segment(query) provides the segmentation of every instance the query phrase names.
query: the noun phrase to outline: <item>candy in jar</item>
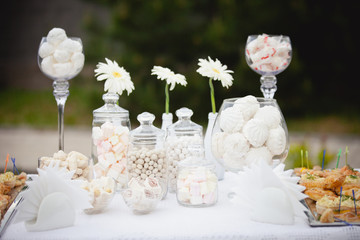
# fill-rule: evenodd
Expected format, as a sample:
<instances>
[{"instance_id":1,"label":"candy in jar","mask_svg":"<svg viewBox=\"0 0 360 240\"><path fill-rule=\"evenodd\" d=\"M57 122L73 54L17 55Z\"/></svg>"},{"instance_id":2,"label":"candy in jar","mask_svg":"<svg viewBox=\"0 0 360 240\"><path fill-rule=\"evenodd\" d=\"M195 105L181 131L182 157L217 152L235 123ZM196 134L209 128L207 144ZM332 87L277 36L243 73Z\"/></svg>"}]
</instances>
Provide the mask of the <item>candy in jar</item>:
<instances>
[{"instance_id":1,"label":"candy in jar","mask_svg":"<svg viewBox=\"0 0 360 240\"><path fill-rule=\"evenodd\" d=\"M103 176L108 176L113 178L116 182L117 190L123 189L127 183L127 167L126 154L129 141L129 133L130 127L129 112L116 104L119 98L118 94L114 93L107 93L102 96L105 103L102 107L93 111L94 119L93 117L92 140L92 157L94 161L94 173L96 178L99 178Z\"/></svg>"},{"instance_id":2,"label":"candy in jar","mask_svg":"<svg viewBox=\"0 0 360 240\"><path fill-rule=\"evenodd\" d=\"M166 145L167 154L169 178L169 191L175 193L176 187L176 180L177 166L178 162L185 160L185 159L195 155L197 153L197 149L204 149L203 134L203 127L191 121L191 116L193 115L193 111L187 108L182 108L175 111L178 118L178 121L171 125L167 128Z\"/></svg>"},{"instance_id":3,"label":"candy in jar","mask_svg":"<svg viewBox=\"0 0 360 240\"><path fill-rule=\"evenodd\" d=\"M209 161L196 157L191 157L183 161L178 163L177 180L177 186L176 193L178 204L189 207L205 207L214 205L217 201L218 193L218 179L216 173L216 168L215 164Z\"/></svg>"},{"instance_id":4,"label":"candy in jar","mask_svg":"<svg viewBox=\"0 0 360 240\"><path fill-rule=\"evenodd\" d=\"M147 179L154 179L161 188L162 192L161 193L162 199L167 194L167 167L165 147L164 145L165 139L165 131L153 126L153 122L155 117L152 113L145 112L137 116L138 121L140 122L140 126L130 132L130 141L127 154L127 162L129 183L134 181L131 179L136 179L141 185L144 184Z\"/></svg>"}]
</instances>

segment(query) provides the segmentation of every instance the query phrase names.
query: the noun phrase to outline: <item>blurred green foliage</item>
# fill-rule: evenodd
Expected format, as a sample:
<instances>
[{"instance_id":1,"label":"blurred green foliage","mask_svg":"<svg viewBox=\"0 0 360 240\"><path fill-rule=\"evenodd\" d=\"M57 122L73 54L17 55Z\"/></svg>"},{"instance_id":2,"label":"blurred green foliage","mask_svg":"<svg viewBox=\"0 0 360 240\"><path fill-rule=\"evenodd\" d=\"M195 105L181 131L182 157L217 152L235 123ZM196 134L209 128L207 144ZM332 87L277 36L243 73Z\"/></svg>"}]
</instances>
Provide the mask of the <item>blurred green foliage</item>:
<instances>
[{"instance_id":1,"label":"blurred green foliage","mask_svg":"<svg viewBox=\"0 0 360 240\"><path fill-rule=\"evenodd\" d=\"M164 110L164 98L163 83L150 74L151 68L155 65L163 66L185 75L189 83L186 88L179 86L170 94L170 111L174 113L176 109L185 106L195 110L194 120L205 121L208 113L211 109L207 79L196 73L198 58L216 57L234 71L234 85L228 89L222 88L219 82L215 83L216 104L219 109L223 99L248 95L261 96L259 80L260 76L250 70L245 61L244 54L245 43L248 35L265 33L272 34L281 34L290 36L293 48L293 59L288 69L278 75L278 90L275 96L286 118L313 117L329 114L341 115L346 118L358 118L360 110L352 98L356 93L356 89L351 87L355 80L351 70L356 68L354 59L357 46L354 30L356 19L355 8L339 2L328 3L323 1L290 0L276 1L249 0L245 1L225 0L154 0L150 1L128 0L87 0L107 8L110 13L110 20L105 24L90 13L84 20L84 26L90 36L85 45L87 59L95 63L101 61L106 57L115 60L129 71L135 84L136 91L128 97L129 101L119 103L124 107L130 108L135 115L145 110L153 112L159 117Z\"/></svg>"}]
</instances>

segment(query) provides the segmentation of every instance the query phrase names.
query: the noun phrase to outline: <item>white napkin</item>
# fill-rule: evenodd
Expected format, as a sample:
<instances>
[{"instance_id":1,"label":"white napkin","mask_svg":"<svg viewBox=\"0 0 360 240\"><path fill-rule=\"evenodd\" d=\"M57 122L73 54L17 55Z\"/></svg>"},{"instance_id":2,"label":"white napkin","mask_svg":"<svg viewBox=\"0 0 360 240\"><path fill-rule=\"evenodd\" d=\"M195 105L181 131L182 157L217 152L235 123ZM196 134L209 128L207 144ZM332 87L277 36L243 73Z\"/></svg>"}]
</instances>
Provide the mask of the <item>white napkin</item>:
<instances>
[{"instance_id":1,"label":"white napkin","mask_svg":"<svg viewBox=\"0 0 360 240\"><path fill-rule=\"evenodd\" d=\"M234 193L230 201L236 204L240 204L250 211L249 215L252 220L262 222L277 224L293 224L295 215L301 217L305 218L304 210L307 209L299 202L307 196L302 193L304 187L297 184L299 177L292 176L293 170L284 171L285 166L284 164L280 164L273 169L264 162L259 162L261 163L251 165L250 167L246 167L235 176L236 182L235 180L236 186L230 190ZM272 208L265 210L264 208Z\"/></svg>"},{"instance_id":2,"label":"white napkin","mask_svg":"<svg viewBox=\"0 0 360 240\"><path fill-rule=\"evenodd\" d=\"M63 168L61 169L56 165L51 164L43 169L37 169L39 176L32 181L27 182L29 189L21 193L24 200L19 205L19 207L15 222L25 221L25 225L28 231L41 231L64 227L73 225L75 220L75 210L80 209L92 208L87 191L80 187L81 181L79 180L70 180L74 172L69 172Z\"/></svg>"}]
</instances>

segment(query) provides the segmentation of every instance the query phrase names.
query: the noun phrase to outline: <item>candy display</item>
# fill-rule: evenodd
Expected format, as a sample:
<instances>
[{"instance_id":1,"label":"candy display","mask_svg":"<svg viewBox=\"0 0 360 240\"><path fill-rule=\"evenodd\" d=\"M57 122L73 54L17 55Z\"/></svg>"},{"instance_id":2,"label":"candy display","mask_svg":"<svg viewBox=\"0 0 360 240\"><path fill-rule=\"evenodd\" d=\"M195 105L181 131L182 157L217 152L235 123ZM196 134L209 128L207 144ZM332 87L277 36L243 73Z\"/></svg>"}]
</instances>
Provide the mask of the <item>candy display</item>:
<instances>
[{"instance_id":1,"label":"candy display","mask_svg":"<svg viewBox=\"0 0 360 240\"><path fill-rule=\"evenodd\" d=\"M203 135L203 130L201 126L191 121L190 118L193 114L193 111L187 108L182 108L175 111L178 118L178 121L171 125L167 128L166 147L167 154L169 181L169 192L175 193L176 187L176 182L177 164L181 161L192 156L197 155L199 150L204 148Z\"/></svg>"},{"instance_id":2,"label":"candy display","mask_svg":"<svg viewBox=\"0 0 360 240\"><path fill-rule=\"evenodd\" d=\"M39 168L43 169L44 167L48 166L52 163L59 164L59 167L67 169L69 171L74 171L74 174L72 178L73 179L87 180L92 178L92 170L89 162L89 158L84 155L84 154L74 151L69 152L68 154L61 150L58 150L60 151L54 153L52 157L43 157L39 158Z\"/></svg>"},{"instance_id":3,"label":"candy display","mask_svg":"<svg viewBox=\"0 0 360 240\"><path fill-rule=\"evenodd\" d=\"M102 177L91 180L90 182L86 181L82 186L82 188L88 191L90 196L90 202L93 207L94 208L85 209L84 211L89 214L98 213L105 209L114 197L116 189L116 184L113 178L109 177L105 177L103 175Z\"/></svg>"},{"instance_id":4,"label":"candy display","mask_svg":"<svg viewBox=\"0 0 360 240\"><path fill-rule=\"evenodd\" d=\"M246 51L246 56L249 60L250 64L250 67L256 71L260 71L264 74L283 71L288 65L290 58L290 53L292 49L290 44L286 36L272 36L265 34L261 34L263 35L259 35L247 44Z\"/></svg>"},{"instance_id":5,"label":"candy display","mask_svg":"<svg viewBox=\"0 0 360 240\"><path fill-rule=\"evenodd\" d=\"M161 199L163 195L163 190L156 178L148 177L143 180L139 180L135 178L133 178L129 181L127 189L122 191L122 195L125 202L133 211L134 213L139 214L145 214L150 212L154 210Z\"/></svg>"},{"instance_id":6,"label":"candy display","mask_svg":"<svg viewBox=\"0 0 360 240\"><path fill-rule=\"evenodd\" d=\"M284 160L287 155L288 141L286 125L283 121L283 117L275 101L271 99L261 99L250 95L241 98L229 99L225 100L217 120L217 126L214 127L212 139L212 150L215 156L222 161L224 165L227 169L236 171L241 170L243 166L247 166L255 162L263 161L271 165L275 158L280 162Z\"/></svg>"},{"instance_id":7,"label":"candy display","mask_svg":"<svg viewBox=\"0 0 360 240\"><path fill-rule=\"evenodd\" d=\"M214 205L217 200L217 188L218 180L215 169L215 165L211 163L204 160L199 161L193 158L189 158L179 164L179 168L177 174L177 186L176 193L179 204L186 206L201 207Z\"/></svg>"},{"instance_id":8,"label":"candy display","mask_svg":"<svg viewBox=\"0 0 360 240\"><path fill-rule=\"evenodd\" d=\"M81 50L83 50L81 40L74 38L68 38L64 29L58 28L54 28L50 30L45 40L41 44L39 48L39 57L42 59L40 65L43 72L48 75L52 77L61 78L68 78L72 76L77 74L83 67L84 63L84 55Z\"/></svg>"},{"instance_id":9,"label":"candy display","mask_svg":"<svg viewBox=\"0 0 360 240\"><path fill-rule=\"evenodd\" d=\"M166 159L165 140L165 131L153 126L153 122L156 118L153 114L146 112L139 114L137 118L140 123L140 126L130 132L130 141L127 156L128 164L127 162L129 184L136 180L144 186L146 179L156 179L156 183L161 187L161 195L163 198L167 194L168 184L167 170L168 164Z\"/></svg>"},{"instance_id":10,"label":"candy display","mask_svg":"<svg viewBox=\"0 0 360 240\"><path fill-rule=\"evenodd\" d=\"M120 186L118 187L125 187L127 180L127 163L126 156L127 148L129 141L129 128L119 125L115 125L111 122L106 122L99 127L93 127L92 132L92 137L95 150L95 153L97 157L97 162L94 166L94 172L96 177L108 176L114 178Z\"/></svg>"}]
</instances>

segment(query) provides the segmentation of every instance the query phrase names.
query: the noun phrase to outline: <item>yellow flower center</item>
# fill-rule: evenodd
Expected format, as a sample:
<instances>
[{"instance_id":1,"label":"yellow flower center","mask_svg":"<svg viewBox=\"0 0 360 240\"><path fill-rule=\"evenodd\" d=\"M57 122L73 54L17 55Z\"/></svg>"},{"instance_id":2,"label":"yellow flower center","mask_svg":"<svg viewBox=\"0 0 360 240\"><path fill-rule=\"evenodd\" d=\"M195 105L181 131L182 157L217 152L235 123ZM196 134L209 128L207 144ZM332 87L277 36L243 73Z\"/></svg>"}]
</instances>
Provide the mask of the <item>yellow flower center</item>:
<instances>
[{"instance_id":1,"label":"yellow flower center","mask_svg":"<svg viewBox=\"0 0 360 240\"><path fill-rule=\"evenodd\" d=\"M215 73L220 74L220 72L216 69L214 68L212 69Z\"/></svg>"},{"instance_id":2,"label":"yellow flower center","mask_svg":"<svg viewBox=\"0 0 360 240\"><path fill-rule=\"evenodd\" d=\"M120 78L122 75L118 72L113 72L113 76L116 78Z\"/></svg>"}]
</instances>

